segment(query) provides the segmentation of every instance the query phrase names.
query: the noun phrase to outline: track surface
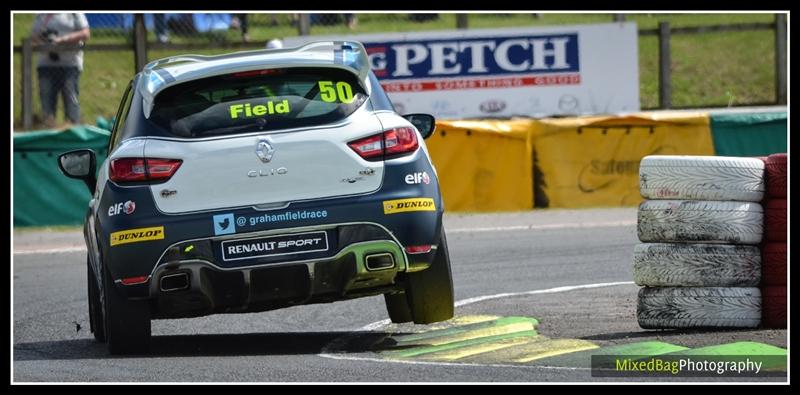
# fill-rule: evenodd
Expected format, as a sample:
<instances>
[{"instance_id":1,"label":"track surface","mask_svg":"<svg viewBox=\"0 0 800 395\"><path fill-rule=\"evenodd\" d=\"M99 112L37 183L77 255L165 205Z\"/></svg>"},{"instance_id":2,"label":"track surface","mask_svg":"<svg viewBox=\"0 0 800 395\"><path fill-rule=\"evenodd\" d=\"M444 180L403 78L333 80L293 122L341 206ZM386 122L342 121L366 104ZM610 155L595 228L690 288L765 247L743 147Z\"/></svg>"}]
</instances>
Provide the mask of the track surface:
<instances>
[{"instance_id":1,"label":"track surface","mask_svg":"<svg viewBox=\"0 0 800 395\"><path fill-rule=\"evenodd\" d=\"M509 365L503 361L471 364L391 361L378 353L358 347L331 350L331 343L343 336L356 337L390 336L403 328L376 324L368 331L364 327L387 318L382 296L331 304L304 306L256 314L222 315L190 319L153 321L153 354L146 356L118 358L107 356L105 346L94 342L87 326L85 253L80 232L14 232L13 279L13 381L18 382L108 381L113 382L317 382L340 381L365 382L524 382L597 380L588 370L574 367ZM577 285L632 281L632 254L636 242L636 209L553 210L491 215L447 215L445 221L451 253L456 300ZM604 346L648 340L658 340L691 348L736 341L754 341L787 348L786 330L698 331L643 331L637 325L635 315L637 286L624 284L607 287L494 298L458 306L456 316L486 315L534 317L539 321L538 332L548 337L586 340ZM421 331L425 327L415 326L407 331Z\"/></svg>"}]
</instances>

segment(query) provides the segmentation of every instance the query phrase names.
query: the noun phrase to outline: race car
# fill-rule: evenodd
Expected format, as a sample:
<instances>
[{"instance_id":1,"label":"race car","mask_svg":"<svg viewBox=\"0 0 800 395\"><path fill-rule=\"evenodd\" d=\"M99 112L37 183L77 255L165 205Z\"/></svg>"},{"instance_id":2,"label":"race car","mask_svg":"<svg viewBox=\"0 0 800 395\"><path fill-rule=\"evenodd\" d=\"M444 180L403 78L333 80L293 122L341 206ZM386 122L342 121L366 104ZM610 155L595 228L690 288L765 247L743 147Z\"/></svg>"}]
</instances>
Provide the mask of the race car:
<instances>
[{"instance_id":1,"label":"race car","mask_svg":"<svg viewBox=\"0 0 800 395\"><path fill-rule=\"evenodd\" d=\"M391 321L425 324L450 319L454 310L452 277L446 238L442 223L443 204L436 173L423 140L435 131L435 119L429 114L398 115L369 66L366 50L360 43L327 41L292 48L240 52L216 56L176 56L152 62L133 78L123 96L110 137L107 158L98 166L95 152L84 149L60 154L58 166L66 176L84 181L92 194L83 228L87 249L87 290L91 331L98 342L106 342L111 354L141 353L149 349L151 320L264 311L305 304L324 303L383 294Z\"/></svg>"}]
</instances>

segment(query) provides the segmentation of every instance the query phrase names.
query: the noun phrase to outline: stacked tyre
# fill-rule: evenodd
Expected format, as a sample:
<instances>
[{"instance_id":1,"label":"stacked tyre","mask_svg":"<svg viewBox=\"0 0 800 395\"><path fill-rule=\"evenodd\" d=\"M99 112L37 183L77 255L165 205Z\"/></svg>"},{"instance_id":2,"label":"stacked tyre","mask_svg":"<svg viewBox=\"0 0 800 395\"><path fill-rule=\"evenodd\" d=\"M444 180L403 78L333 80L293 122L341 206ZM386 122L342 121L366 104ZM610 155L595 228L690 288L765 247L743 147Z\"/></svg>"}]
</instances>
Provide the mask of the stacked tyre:
<instances>
[{"instance_id":1,"label":"stacked tyre","mask_svg":"<svg viewBox=\"0 0 800 395\"><path fill-rule=\"evenodd\" d=\"M766 177L766 196L762 203L765 209L764 223L765 233L764 242L762 246L762 326L770 328L785 328L787 317L787 295L786 291L787 273L787 156L784 152L764 158Z\"/></svg>"},{"instance_id":2,"label":"stacked tyre","mask_svg":"<svg viewBox=\"0 0 800 395\"><path fill-rule=\"evenodd\" d=\"M764 162L754 158L696 156L647 156L640 163L640 193L647 199L639 206L637 231L640 242L634 250L634 281L642 287L638 295L637 316L640 327L647 329L718 327L748 328L757 327L761 320L762 295L759 287L761 279L761 252L759 246L762 240L764 211L760 203L764 195Z\"/></svg>"}]
</instances>

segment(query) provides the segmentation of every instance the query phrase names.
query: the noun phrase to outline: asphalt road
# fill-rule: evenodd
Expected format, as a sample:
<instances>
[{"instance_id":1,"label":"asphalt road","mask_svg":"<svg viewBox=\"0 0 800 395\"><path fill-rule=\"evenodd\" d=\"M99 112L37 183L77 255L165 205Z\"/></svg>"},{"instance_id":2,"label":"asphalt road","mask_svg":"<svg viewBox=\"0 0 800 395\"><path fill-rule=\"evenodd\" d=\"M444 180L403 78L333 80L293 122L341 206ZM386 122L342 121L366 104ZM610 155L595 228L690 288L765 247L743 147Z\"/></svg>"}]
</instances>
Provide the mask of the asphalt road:
<instances>
[{"instance_id":1,"label":"asphalt road","mask_svg":"<svg viewBox=\"0 0 800 395\"><path fill-rule=\"evenodd\" d=\"M331 349L332 342L345 336L358 338L390 334L398 328L379 324L365 327L387 318L382 296L329 304L304 306L256 314L220 315L190 319L153 321L153 353L143 357L109 357L103 344L95 343L88 329L85 253L79 232L45 232L15 231L13 265L13 382L340 382L535 382L550 381L565 382L595 380L588 370L568 367L392 361L361 347ZM523 292L579 285L632 281L632 254L636 242L636 209L552 210L508 214L446 216L446 223L457 301L466 301L456 309L457 316L480 315L537 317L540 333L549 337L583 339L603 345L619 344L636 340L660 340L692 347L730 341L753 340L786 348L786 330L760 330L704 332L642 331L635 322L636 286L628 284L527 295L513 295ZM480 301L467 299L503 293L512 294ZM418 326L409 330L424 330Z\"/></svg>"}]
</instances>

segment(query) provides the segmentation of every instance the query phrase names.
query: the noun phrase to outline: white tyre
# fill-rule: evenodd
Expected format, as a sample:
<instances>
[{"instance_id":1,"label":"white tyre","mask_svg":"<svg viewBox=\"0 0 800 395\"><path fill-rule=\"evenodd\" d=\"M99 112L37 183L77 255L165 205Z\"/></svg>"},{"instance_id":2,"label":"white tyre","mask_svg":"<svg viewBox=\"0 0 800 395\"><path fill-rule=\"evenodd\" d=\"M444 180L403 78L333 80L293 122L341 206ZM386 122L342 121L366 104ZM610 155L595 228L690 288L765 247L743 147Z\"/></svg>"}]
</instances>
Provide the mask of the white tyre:
<instances>
[{"instance_id":1,"label":"white tyre","mask_svg":"<svg viewBox=\"0 0 800 395\"><path fill-rule=\"evenodd\" d=\"M634 281L640 286L677 287L759 287L761 277L761 262L760 249L755 246L715 244L690 244L645 243L634 246Z\"/></svg>"},{"instance_id":2,"label":"white tyre","mask_svg":"<svg viewBox=\"0 0 800 395\"><path fill-rule=\"evenodd\" d=\"M640 163L639 174L640 192L643 197L650 199L671 199L733 201L741 201L760 202L765 195L765 165L762 160L755 158L709 156L655 156L645 156Z\"/></svg>"},{"instance_id":3,"label":"white tyre","mask_svg":"<svg viewBox=\"0 0 800 395\"><path fill-rule=\"evenodd\" d=\"M763 208L759 203L680 200L646 200L640 204L638 212L638 236L641 242L681 242L704 243L756 244L761 243L763 232Z\"/></svg>"},{"instance_id":4,"label":"white tyre","mask_svg":"<svg viewBox=\"0 0 800 395\"><path fill-rule=\"evenodd\" d=\"M694 328L710 327L743 328L753 328L759 326L761 319L761 291L757 288L694 287L647 287L640 289L638 297L637 316L639 325L645 329Z\"/></svg>"}]
</instances>

